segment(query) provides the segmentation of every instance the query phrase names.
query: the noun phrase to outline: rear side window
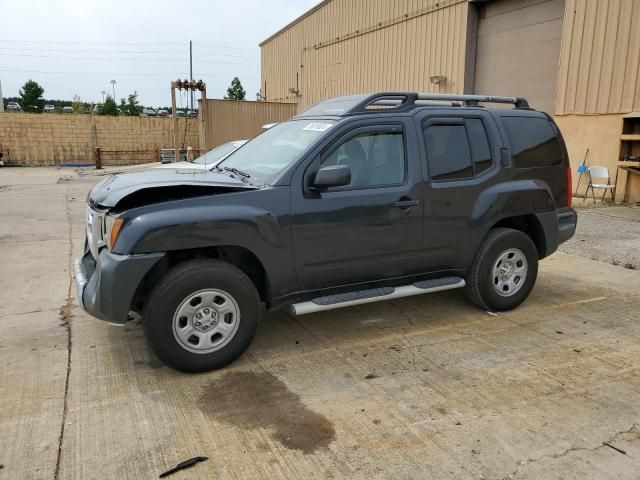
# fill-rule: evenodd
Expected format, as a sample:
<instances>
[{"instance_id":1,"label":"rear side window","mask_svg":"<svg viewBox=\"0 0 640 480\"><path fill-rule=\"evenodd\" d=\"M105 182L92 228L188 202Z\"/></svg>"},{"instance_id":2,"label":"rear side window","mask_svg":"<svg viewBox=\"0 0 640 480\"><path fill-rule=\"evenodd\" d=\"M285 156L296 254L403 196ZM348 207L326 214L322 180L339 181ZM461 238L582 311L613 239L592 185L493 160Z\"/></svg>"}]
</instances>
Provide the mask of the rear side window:
<instances>
[{"instance_id":1,"label":"rear side window","mask_svg":"<svg viewBox=\"0 0 640 480\"><path fill-rule=\"evenodd\" d=\"M543 167L562 165L563 157L560 142L549 121L543 118L521 117L502 117L512 151L512 156L515 167L520 168Z\"/></svg>"},{"instance_id":2,"label":"rear side window","mask_svg":"<svg viewBox=\"0 0 640 480\"><path fill-rule=\"evenodd\" d=\"M425 142L432 180L445 180L469 178L473 176L473 170L471 156L466 130L464 125L433 125L426 128L424 132Z\"/></svg>"},{"instance_id":3,"label":"rear side window","mask_svg":"<svg viewBox=\"0 0 640 480\"><path fill-rule=\"evenodd\" d=\"M431 179L435 181L467 179L478 175L491 167L492 163L491 152L487 136L482 120L478 118L466 118L463 123L455 124L442 124L428 125L423 131Z\"/></svg>"},{"instance_id":4,"label":"rear side window","mask_svg":"<svg viewBox=\"0 0 640 480\"><path fill-rule=\"evenodd\" d=\"M481 119L470 118L465 120L475 168L475 173L476 175L486 170L491 166L492 162L491 152L486 132Z\"/></svg>"}]
</instances>

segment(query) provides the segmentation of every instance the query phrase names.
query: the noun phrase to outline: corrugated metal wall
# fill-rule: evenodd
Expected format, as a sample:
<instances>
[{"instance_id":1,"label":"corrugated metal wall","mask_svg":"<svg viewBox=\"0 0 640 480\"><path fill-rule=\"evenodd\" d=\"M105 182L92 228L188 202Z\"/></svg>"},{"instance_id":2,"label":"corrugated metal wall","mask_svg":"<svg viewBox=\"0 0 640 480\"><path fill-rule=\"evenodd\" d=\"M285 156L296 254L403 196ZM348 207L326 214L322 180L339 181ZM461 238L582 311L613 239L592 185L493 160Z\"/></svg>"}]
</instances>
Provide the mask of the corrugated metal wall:
<instances>
[{"instance_id":1,"label":"corrugated metal wall","mask_svg":"<svg viewBox=\"0 0 640 480\"><path fill-rule=\"evenodd\" d=\"M219 100L206 99L206 140L200 139L201 148L208 150L229 141L252 138L262 131L261 127L266 124L284 121L295 115L296 105L281 103L245 101Z\"/></svg>"},{"instance_id":2,"label":"corrugated metal wall","mask_svg":"<svg viewBox=\"0 0 640 480\"><path fill-rule=\"evenodd\" d=\"M312 14L262 44L262 93L271 101L298 102L303 108L320 100L340 95L385 90L407 90L435 92L463 92L467 28L467 0L331 0ZM433 75L444 75L447 79L443 85L430 84L429 77Z\"/></svg>"},{"instance_id":3,"label":"corrugated metal wall","mask_svg":"<svg viewBox=\"0 0 640 480\"><path fill-rule=\"evenodd\" d=\"M640 0L566 0L565 15L556 103L556 114L626 113L640 110Z\"/></svg>"}]
</instances>

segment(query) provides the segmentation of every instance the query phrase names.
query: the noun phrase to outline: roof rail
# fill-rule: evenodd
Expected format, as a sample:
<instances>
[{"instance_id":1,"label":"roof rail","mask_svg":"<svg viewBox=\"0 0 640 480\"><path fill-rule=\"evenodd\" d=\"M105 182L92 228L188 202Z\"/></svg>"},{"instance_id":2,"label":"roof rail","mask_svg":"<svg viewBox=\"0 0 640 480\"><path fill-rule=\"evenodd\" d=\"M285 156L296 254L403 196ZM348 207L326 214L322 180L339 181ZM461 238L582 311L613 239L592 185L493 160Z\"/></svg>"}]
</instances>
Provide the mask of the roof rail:
<instances>
[{"instance_id":1,"label":"roof rail","mask_svg":"<svg viewBox=\"0 0 640 480\"><path fill-rule=\"evenodd\" d=\"M477 106L479 102L486 103L505 103L514 104L515 108L527 109L530 108L527 100L521 97L505 96L468 95L462 94L442 94L418 93L418 100L437 100L458 101L463 102L468 106Z\"/></svg>"},{"instance_id":2,"label":"roof rail","mask_svg":"<svg viewBox=\"0 0 640 480\"><path fill-rule=\"evenodd\" d=\"M447 102L452 106L477 106L481 103L513 104L516 109L531 109L526 99L518 97L453 94L423 93L407 92L381 92L367 95L354 95L329 99L319 103L296 116L301 117L319 115L334 115L341 116L362 113L373 113L387 110L391 112L396 112L405 110L415 106L419 101L421 105L428 104L440 104Z\"/></svg>"},{"instance_id":3,"label":"roof rail","mask_svg":"<svg viewBox=\"0 0 640 480\"><path fill-rule=\"evenodd\" d=\"M404 92L382 92L367 96L343 113L346 114L360 113L378 108L391 108L395 111L404 109L413 106L418 102L428 101L439 102L460 102L468 106L477 106L481 103L491 103L514 104L515 108L524 109L530 109L529 105L526 99L520 97L455 94L422 93Z\"/></svg>"}]
</instances>

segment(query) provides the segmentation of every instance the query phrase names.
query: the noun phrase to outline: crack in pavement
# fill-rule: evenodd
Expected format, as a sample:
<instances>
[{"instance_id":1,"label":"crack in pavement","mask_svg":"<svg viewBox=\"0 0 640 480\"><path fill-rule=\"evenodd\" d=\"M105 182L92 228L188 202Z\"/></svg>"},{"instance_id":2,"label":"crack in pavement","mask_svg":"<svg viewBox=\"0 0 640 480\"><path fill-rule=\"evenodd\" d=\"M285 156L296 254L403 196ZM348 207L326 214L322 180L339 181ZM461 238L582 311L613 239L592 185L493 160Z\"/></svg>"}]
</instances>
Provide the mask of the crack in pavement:
<instances>
[{"instance_id":1,"label":"crack in pavement","mask_svg":"<svg viewBox=\"0 0 640 480\"><path fill-rule=\"evenodd\" d=\"M521 468L548 459L559 459L573 452L584 451L594 452L603 448L612 448L623 455L627 455L626 453L622 453L616 448L610 445L611 443L615 441L618 436L629 433L640 425L640 423L634 423L631 427L625 430L617 432L611 435L608 440L604 441L600 444L593 447L571 447L559 453L553 453L541 455L541 456L534 459L529 459L519 462L517 468L512 472L503 478L503 480L514 480L518 478Z\"/></svg>"},{"instance_id":2,"label":"crack in pavement","mask_svg":"<svg viewBox=\"0 0 640 480\"><path fill-rule=\"evenodd\" d=\"M58 449L54 476L54 480L59 480L62 451L68 407L68 396L71 365L72 337L70 319L72 318L71 311L73 306L71 296L73 280L73 270L71 266L73 251L73 243L71 213L69 207L69 198L68 193L65 196L65 201L68 226L68 232L69 248L68 261L70 266L68 287L66 304L59 309L59 314L67 333L67 360L62 418L60 432L58 439Z\"/></svg>"}]
</instances>

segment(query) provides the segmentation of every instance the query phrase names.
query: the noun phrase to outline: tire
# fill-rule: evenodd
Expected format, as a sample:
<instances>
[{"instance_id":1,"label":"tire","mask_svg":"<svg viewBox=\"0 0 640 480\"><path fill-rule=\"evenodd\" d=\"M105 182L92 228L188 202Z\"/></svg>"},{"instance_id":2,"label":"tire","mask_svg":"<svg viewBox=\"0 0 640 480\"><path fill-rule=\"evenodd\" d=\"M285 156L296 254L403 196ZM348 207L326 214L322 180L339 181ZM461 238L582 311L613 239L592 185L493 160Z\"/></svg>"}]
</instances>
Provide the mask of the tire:
<instances>
[{"instance_id":1,"label":"tire","mask_svg":"<svg viewBox=\"0 0 640 480\"><path fill-rule=\"evenodd\" d=\"M145 337L152 350L166 365L183 372L202 372L224 367L239 357L249 346L255 334L263 309L257 290L247 275L231 264L219 260L206 259L185 261L168 271L151 293L146 302L143 317L143 328Z\"/></svg>"},{"instance_id":2,"label":"tire","mask_svg":"<svg viewBox=\"0 0 640 480\"><path fill-rule=\"evenodd\" d=\"M466 289L469 299L478 306L488 311L504 311L513 309L520 305L529 295L536 281L538 269L538 252L531 238L523 232L507 228L498 228L491 230L479 249L473 262L466 275Z\"/></svg>"}]
</instances>

